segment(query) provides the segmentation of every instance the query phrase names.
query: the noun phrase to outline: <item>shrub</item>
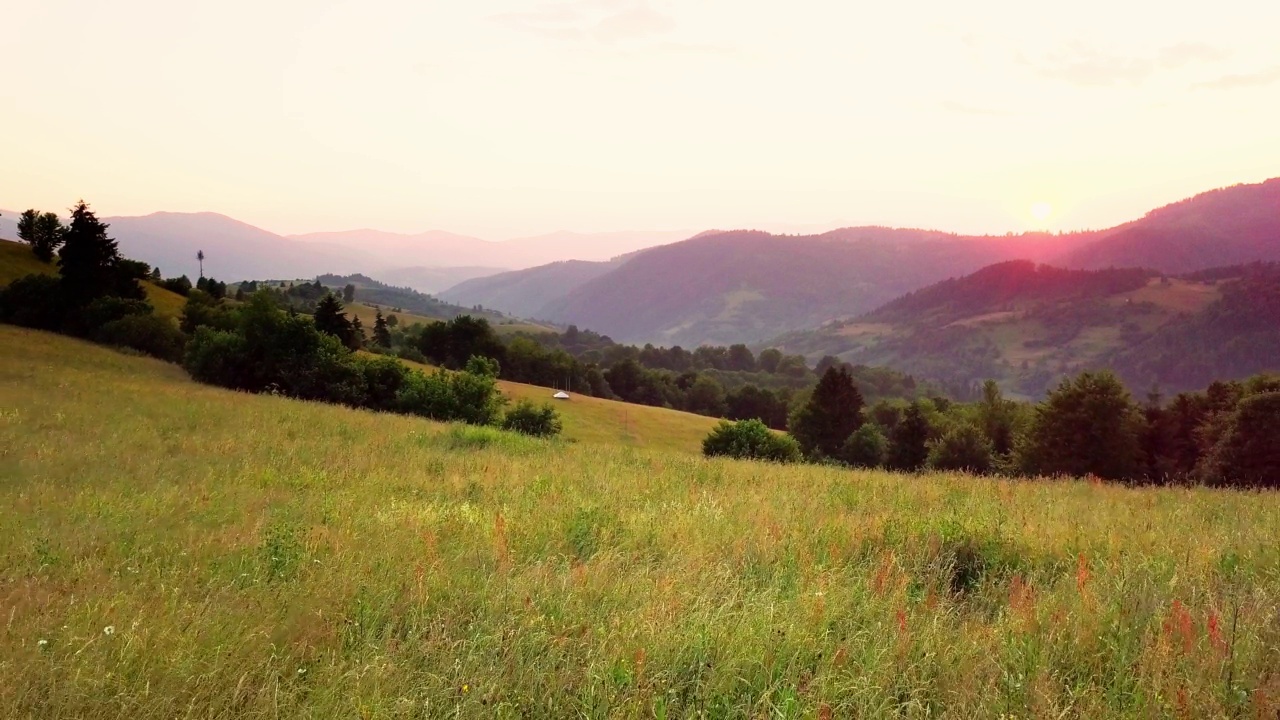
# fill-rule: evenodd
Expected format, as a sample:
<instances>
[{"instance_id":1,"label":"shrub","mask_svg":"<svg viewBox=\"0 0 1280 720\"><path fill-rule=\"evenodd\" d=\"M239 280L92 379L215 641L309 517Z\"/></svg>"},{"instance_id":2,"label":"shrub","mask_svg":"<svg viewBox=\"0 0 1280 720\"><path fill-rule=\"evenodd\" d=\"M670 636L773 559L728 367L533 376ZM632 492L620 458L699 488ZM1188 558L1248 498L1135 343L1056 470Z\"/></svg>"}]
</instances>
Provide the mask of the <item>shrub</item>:
<instances>
[{"instance_id":1,"label":"shrub","mask_svg":"<svg viewBox=\"0 0 1280 720\"><path fill-rule=\"evenodd\" d=\"M703 453L707 456L725 456L743 459L754 459L778 462L797 462L802 458L799 446L791 436L775 434L762 422L756 419L748 419L735 422L721 421L703 441Z\"/></svg>"},{"instance_id":2,"label":"shrub","mask_svg":"<svg viewBox=\"0 0 1280 720\"><path fill-rule=\"evenodd\" d=\"M60 282L55 276L33 274L13 280L7 287L0 288L0 321L31 328L46 330L56 330L60 328L65 314Z\"/></svg>"},{"instance_id":3,"label":"shrub","mask_svg":"<svg viewBox=\"0 0 1280 720\"><path fill-rule=\"evenodd\" d=\"M883 466L888 450L888 440L877 424L871 423L866 423L850 436L842 448L842 455L846 462L856 467L866 467L873 468Z\"/></svg>"},{"instance_id":4,"label":"shrub","mask_svg":"<svg viewBox=\"0 0 1280 720\"><path fill-rule=\"evenodd\" d=\"M953 427L941 437L930 443L927 463L929 467L938 470L960 471L981 474L989 473L992 469L993 451L992 443L981 430L973 425L965 423Z\"/></svg>"},{"instance_id":5,"label":"shrub","mask_svg":"<svg viewBox=\"0 0 1280 720\"><path fill-rule=\"evenodd\" d=\"M519 432L523 434L542 437L549 437L557 435L562 431L562 423L557 412L549 405L545 404L538 406L527 400L522 400L505 414L502 425L503 429Z\"/></svg>"},{"instance_id":6,"label":"shrub","mask_svg":"<svg viewBox=\"0 0 1280 720\"><path fill-rule=\"evenodd\" d=\"M92 336L96 342L135 349L148 355L171 362L178 362L182 360L187 337L169 320L153 314L137 314L125 316L102 325Z\"/></svg>"}]
</instances>

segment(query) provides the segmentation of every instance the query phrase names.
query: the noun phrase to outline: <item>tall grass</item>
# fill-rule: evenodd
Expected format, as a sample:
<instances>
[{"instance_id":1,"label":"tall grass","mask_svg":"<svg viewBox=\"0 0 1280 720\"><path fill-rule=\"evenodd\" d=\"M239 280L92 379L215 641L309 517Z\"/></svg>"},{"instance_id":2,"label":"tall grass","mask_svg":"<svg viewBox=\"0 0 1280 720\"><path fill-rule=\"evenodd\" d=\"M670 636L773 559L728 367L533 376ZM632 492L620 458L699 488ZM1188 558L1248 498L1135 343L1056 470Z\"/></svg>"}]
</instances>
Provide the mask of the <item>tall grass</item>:
<instances>
[{"instance_id":1,"label":"tall grass","mask_svg":"<svg viewBox=\"0 0 1280 720\"><path fill-rule=\"evenodd\" d=\"M1135 490L1076 482L1020 482L949 475L922 477L734 462L585 443L569 444L215 389L190 383L176 368L48 334L0 328L0 717L339 717L1274 717L1280 705L1280 497L1274 494L1178 489Z\"/></svg>"}]
</instances>

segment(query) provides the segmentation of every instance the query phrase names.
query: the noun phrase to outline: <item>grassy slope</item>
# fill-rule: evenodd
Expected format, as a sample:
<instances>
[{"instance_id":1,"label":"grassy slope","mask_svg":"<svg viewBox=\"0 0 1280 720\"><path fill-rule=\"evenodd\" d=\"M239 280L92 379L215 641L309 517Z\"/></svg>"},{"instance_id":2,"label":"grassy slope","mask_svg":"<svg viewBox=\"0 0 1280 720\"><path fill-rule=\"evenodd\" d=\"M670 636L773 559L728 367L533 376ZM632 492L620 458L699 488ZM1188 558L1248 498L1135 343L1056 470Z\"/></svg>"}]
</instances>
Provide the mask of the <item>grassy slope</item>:
<instances>
[{"instance_id":1,"label":"grassy slope","mask_svg":"<svg viewBox=\"0 0 1280 720\"><path fill-rule=\"evenodd\" d=\"M55 265L43 263L36 259L26 244L12 241L0 240L0 286L6 285L16 279L31 274L53 274L57 271ZM186 300L181 296L148 282L143 283L148 299L158 314L173 318L179 317Z\"/></svg>"},{"instance_id":2,"label":"grassy slope","mask_svg":"<svg viewBox=\"0 0 1280 720\"><path fill-rule=\"evenodd\" d=\"M943 475L924 478L722 461L584 444L568 445L194 385L175 367L55 336L0 326L0 677L2 717L521 717L717 717L1274 717L1280 697L1280 549L1280 495L1195 490L1139 490L1061 482L1012 482ZM951 548L960 537L978 542L962 563L973 583L965 594L949 593Z\"/></svg>"},{"instance_id":3,"label":"grassy slope","mask_svg":"<svg viewBox=\"0 0 1280 720\"><path fill-rule=\"evenodd\" d=\"M702 440L719 420L685 412L633 404L573 394L569 401L552 400L555 390L538 386L500 380L499 386L504 395L513 400L528 399L538 404L551 403L561 415L564 425L564 438L573 441L610 444L686 453L700 453ZM405 361L405 365L432 372L431 367Z\"/></svg>"}]
</instances>

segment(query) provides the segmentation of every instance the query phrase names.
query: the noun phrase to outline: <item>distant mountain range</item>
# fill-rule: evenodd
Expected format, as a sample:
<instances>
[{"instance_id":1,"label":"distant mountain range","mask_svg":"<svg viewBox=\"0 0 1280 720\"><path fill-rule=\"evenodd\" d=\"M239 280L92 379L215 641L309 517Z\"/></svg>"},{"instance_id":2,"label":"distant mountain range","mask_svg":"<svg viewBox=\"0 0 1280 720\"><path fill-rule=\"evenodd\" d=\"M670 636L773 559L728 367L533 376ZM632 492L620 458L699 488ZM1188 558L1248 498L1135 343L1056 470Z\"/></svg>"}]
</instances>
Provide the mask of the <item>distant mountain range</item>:
<instances>
[{"instance_id":1,"label":"distant mountain range","mask_svg":"<svg viewBox=\"0 0 1280 720\"><path fill-rule=\"evenodd\" d=\"M505 241L492 241L440 231L409 235L369 230L360 230L289 236L279 235L220 214L159 212L144 216L103 217L124 255L160 267L166 275L197 274L196 251L205 252L205 274L222 280L234 281L268 277L311 278L323 273L364 273L388 283L433 293L473 278L564 260L604 260L647 247L688 237L690 233L678 231L587 233L562 232ZM20 211L0 211L0 238L17 239L16 221Z\"/></svg>"},{"instance_id":2,"label":"distant mountain range","mask_svg":"<svg viewBox=\"0 0 1280 720\"><path fill-rule=\"evenodd\" d=\"M1172 274L1258 260L1280 260L1280 179L1213 191L1148 213L1144 218L1107 230L1054 235L961 236L932 231L868 227L842 229L818 235L786 236L750 231L706 233L684 241L644 250L609 264L551 265L464 282L441 293L441 297L461 305L490 307L511 314L594 329L621 341L670 345L757 343L796 329L861 315L907 292L999 262L1021 259L1079 269L1139 267Z\"/></svg>"}]
</instances>

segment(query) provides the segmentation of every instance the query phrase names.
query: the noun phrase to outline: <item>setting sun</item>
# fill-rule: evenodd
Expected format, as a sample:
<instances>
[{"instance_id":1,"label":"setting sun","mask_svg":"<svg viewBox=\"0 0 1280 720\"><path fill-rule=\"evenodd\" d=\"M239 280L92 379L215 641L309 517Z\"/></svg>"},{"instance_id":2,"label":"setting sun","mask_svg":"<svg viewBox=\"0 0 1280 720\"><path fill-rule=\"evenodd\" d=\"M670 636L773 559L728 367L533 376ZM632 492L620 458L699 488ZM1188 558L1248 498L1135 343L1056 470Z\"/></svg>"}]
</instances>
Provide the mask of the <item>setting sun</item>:
<instances>
[{"instance_id":1,"label":"setting sun","mask_svg":"<svg viewBox=\"0 0 1280 720\"><path fill-rule=\"evenodd\" d=\"M1035 220L1043 222L1049 218L1053 212L1052 206L1048 202L1040 201L1032 204L1030 208L1030 213Z\"/></svg>"}]
</instances>

